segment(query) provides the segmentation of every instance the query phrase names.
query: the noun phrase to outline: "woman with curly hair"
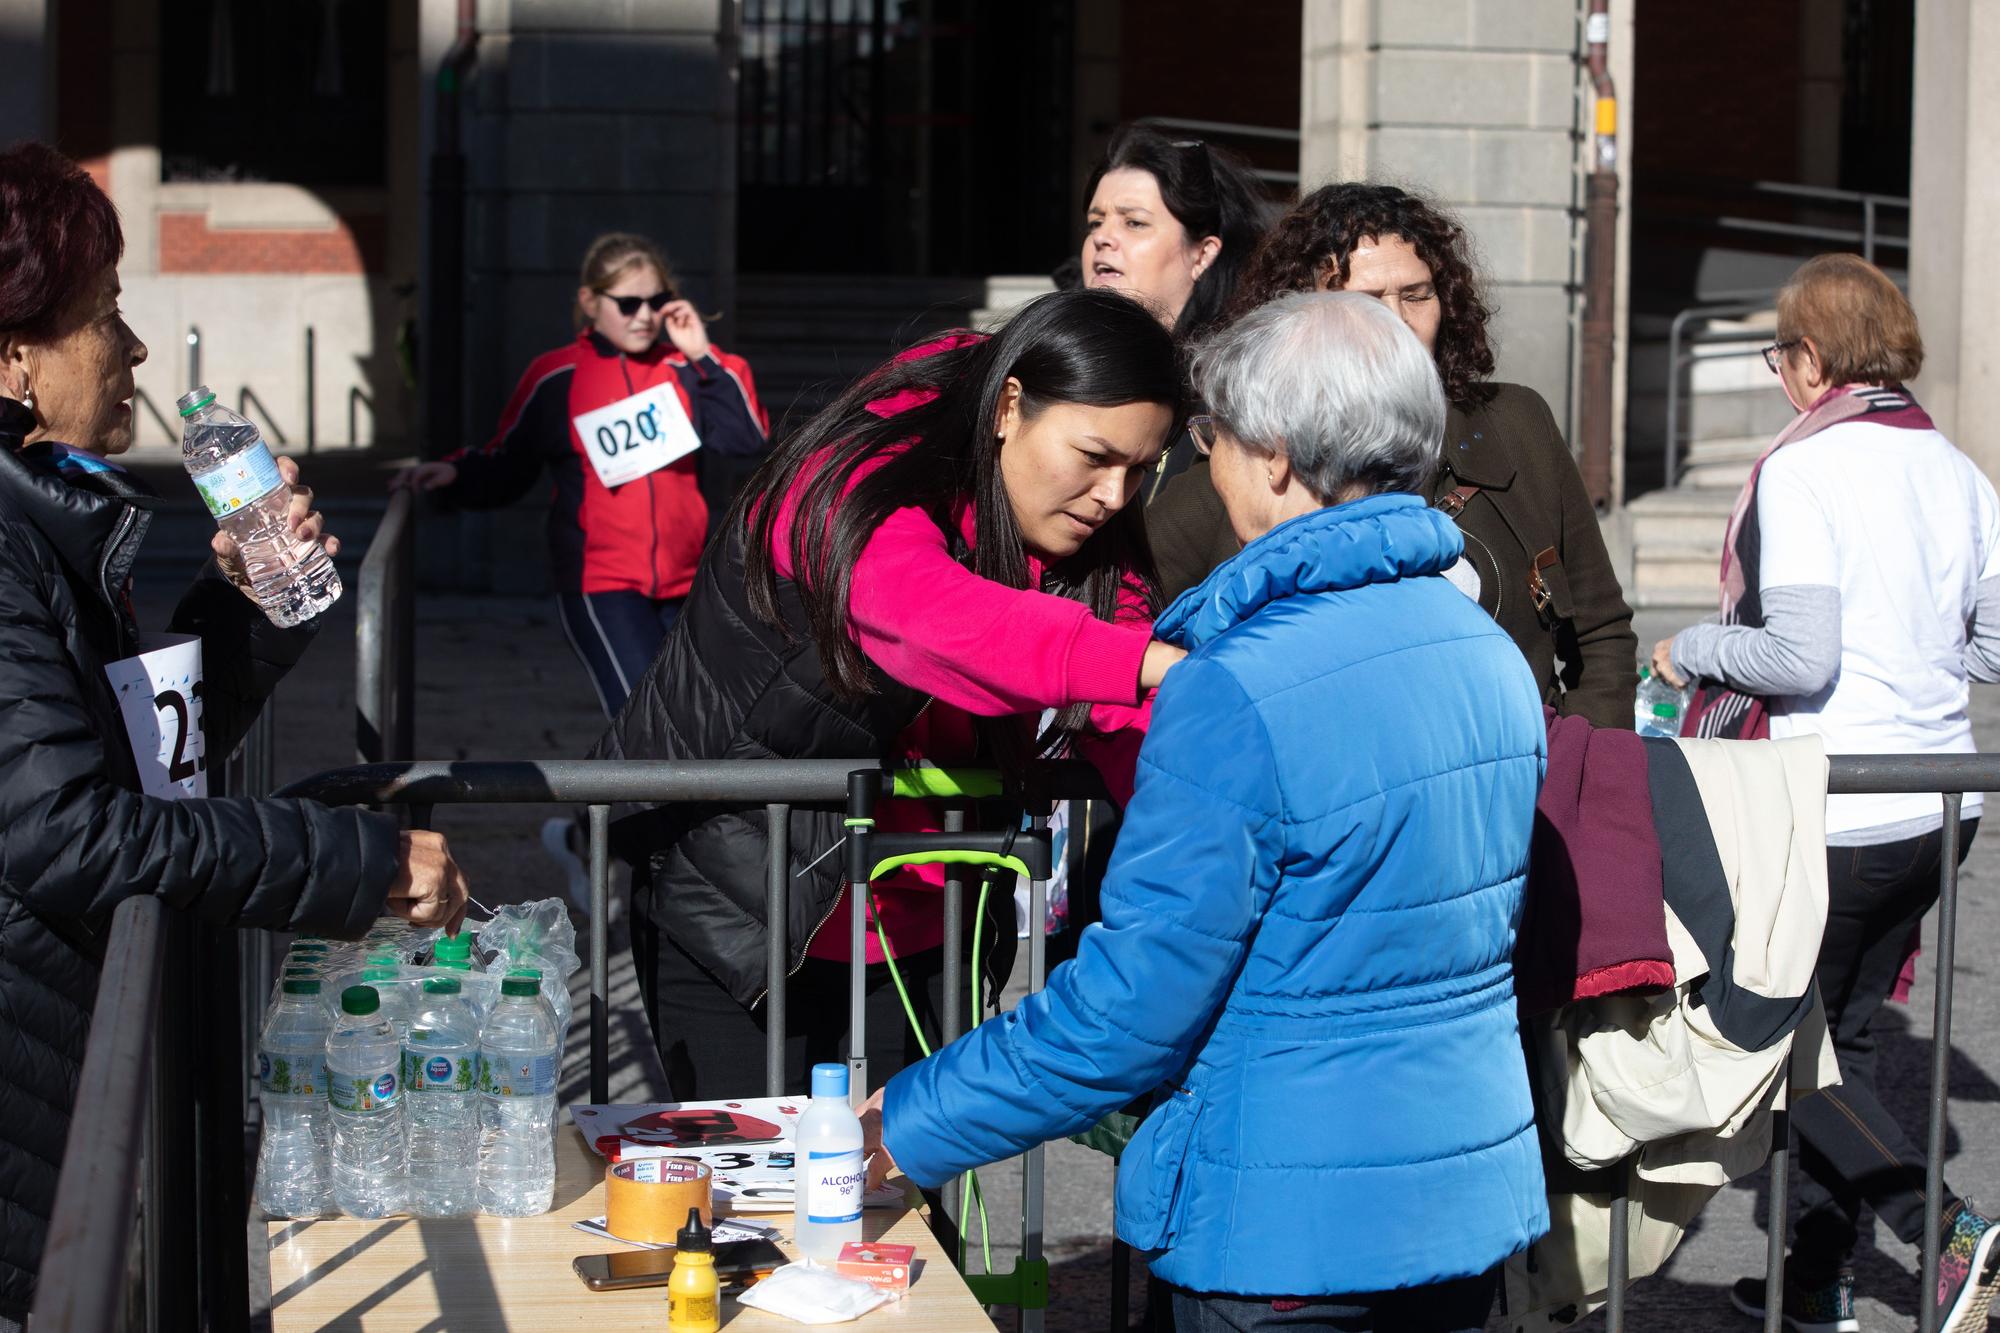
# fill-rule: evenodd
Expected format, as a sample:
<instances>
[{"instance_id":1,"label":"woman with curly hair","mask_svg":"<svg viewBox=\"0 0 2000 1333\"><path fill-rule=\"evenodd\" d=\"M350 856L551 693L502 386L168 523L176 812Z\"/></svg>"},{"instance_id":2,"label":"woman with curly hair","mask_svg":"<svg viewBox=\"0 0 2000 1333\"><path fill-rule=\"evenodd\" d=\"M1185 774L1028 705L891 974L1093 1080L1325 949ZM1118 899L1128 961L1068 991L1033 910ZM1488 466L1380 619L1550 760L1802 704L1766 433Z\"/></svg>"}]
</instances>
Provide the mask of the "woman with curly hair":
<instances>
[{"instance_id":1,"label":"woman with curly hair","mask_svg":"<svg viewBox=\"0 0 2000 1333\"><path fill-rule=\"evenodd\" d=\"M1394 186L1341 182L1309 194L1278 222L1252 256L1237 290L1234 313L1241 315L1288 291L1348 290L1379 298L1407 324L1433 356L1449 406L1441 467L1431 491L1432 503L1455 519L1465 538L1465 555L1447 575L1496 619L1526 656L1547 704L1602 726L1631 727L1637 648L1631 617L1572 454L1543 398L1525 386L1489 381L1496 363L1485 331L1490 317L1462 225L1433 204ZM1168 482L1147 508L1147 528L1168 598L1178 596L1236 553L1237 544L1204 462Z\"/></svg>"}]
</instances>

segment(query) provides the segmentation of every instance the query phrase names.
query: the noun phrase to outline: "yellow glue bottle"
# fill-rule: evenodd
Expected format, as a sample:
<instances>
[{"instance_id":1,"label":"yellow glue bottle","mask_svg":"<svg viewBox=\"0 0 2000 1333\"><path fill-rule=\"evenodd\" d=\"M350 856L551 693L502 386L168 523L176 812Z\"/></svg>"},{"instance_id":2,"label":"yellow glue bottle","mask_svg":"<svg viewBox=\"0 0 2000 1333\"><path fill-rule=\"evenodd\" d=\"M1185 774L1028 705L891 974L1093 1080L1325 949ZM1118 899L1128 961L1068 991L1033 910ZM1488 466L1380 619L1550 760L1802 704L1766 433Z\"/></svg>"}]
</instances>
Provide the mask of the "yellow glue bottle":
<instances>
[{"instance_id":1,"label":"yellow glue bottle","mask_svg":"<svg viewBox=\"0 0 2000 1333\"><path fill-rule=\"evenodd\" d=\"M675 1260L668 1286L668 1333L720 1333L719 1281L715 1270L709 1229L702 1224L699 1208L690 1207L687 1222L678 1234Z\"/></svg>"}]
</instances>

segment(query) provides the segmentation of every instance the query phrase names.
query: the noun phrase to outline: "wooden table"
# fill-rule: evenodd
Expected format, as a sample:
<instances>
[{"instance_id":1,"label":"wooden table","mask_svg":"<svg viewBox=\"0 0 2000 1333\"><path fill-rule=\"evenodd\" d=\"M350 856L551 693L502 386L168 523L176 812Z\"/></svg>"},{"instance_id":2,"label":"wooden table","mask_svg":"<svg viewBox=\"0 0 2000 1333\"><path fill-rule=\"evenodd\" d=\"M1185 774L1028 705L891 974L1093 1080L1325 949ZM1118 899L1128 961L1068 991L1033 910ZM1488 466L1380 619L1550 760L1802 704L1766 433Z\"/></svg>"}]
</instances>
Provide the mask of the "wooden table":
<instances>
[{"instance_id":1,"label":"wooden table","mask_svg":"<svg viewBox=\"0 0 2000 1333\"><path fill-rule=\"evenodd\" d=\"M621 1248L571 1227L572 1221L604 1215L603 1161L587 1148L572 1124L557 1130L555 1204L547 1215L523 1219L496 1218L275 1221L269 1224L273 1328L278 1333L312 1330L383 1330L387 1333L480 1333L485 1330L587 1329L600 1333L629 1329L662 1333L666 1326L665 1287L598 1293L587 1290L571 1269L574 1256ZM917 1276L907 1296L842 1327L936 1333L994 1329L918 1213L911 1209L867 1209L863 1235L917 1248ZM804 1326L724 1300L723 1327L733 1333L794 1333ZM790 1213L746 1215L745 1219L780 1226L789 1251Z\"/></svg>"}]
</instances>

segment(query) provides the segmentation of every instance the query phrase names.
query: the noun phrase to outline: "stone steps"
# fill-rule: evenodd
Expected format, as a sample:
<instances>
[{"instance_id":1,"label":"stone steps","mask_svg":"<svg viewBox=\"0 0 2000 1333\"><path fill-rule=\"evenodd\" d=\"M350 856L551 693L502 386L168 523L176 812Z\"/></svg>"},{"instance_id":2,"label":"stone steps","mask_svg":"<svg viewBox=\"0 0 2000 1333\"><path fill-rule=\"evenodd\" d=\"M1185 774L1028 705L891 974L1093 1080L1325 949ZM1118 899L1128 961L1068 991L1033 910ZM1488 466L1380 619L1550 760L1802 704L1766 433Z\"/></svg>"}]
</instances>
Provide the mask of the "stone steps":
<instances>
[{"instance_id":1,"label":"stone steps","mask_svg":"<svg viewBox=\"0 0 2000 1333\"><path fill-rule=\"evenodd\" d=\"M1722 540L1738 488L1686 486L1640 496L1625 508L1633 555L1631 578L1625 591L1635 609L1711 607L1715 601Z\"/></svg>"}]
</instances>

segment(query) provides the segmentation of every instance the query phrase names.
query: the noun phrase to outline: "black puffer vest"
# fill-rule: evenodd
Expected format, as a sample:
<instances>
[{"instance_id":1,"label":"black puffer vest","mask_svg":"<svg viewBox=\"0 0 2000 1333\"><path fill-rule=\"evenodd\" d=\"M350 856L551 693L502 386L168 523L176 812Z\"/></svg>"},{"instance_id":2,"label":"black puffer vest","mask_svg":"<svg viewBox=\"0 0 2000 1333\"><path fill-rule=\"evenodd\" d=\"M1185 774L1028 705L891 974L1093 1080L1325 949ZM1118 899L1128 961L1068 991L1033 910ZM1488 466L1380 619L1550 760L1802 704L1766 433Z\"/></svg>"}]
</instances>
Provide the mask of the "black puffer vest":
<instances>
[{"instance_id":1,"label":"black puffer vest","mask_svg":"<svg viewBox=\"0 0 2000 1333\"><path fill-rule=\"evenodd\" d=\"M710 548L675 627L594 756L641 760L885 758L928 699L870 666L874 691L855 701L838 695L823 672L795 584L780 580L780 603L787 624L800 628L793 638L760 620L748 605L744 561L745 534L740 529ZM763 806L676 804L621 818L614 831L618 853L644 870L649 886L638 906L659 929L696 958L741 1005L753 1008L765 994L767 819ZM794 807L790 820L789 969L798 968L810 941L837 904L842 884L842 809Z\"/></svg>"}]
</instances>

